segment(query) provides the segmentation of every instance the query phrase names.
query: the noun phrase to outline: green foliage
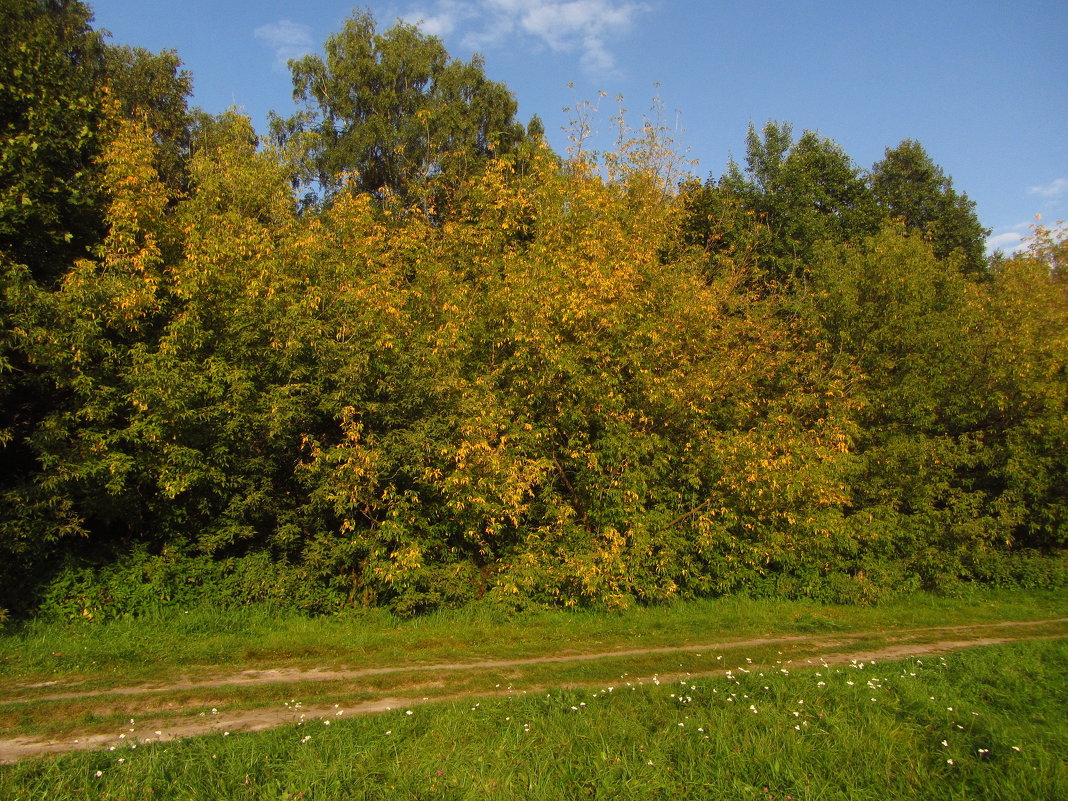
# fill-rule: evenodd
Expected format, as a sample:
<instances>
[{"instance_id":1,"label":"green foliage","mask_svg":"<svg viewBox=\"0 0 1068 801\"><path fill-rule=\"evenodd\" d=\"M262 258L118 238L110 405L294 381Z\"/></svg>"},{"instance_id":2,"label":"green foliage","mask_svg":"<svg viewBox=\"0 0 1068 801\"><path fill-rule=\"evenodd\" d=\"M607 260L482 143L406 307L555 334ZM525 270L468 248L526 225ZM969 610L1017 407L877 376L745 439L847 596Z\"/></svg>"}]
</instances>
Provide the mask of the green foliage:
<instances>
[{"instance_id":1,"label":"green foliage","mask_svg":"<svg viewBox=\"0 0 1068 801\"><path fill-rule=\"evenodd\" d=\"M805 273L815 244L822 240L844 241L873 233L880 217L876 202L860 170L838 145L814 132L806 130L795 143L791 125L769 121L759 135L752 124L748 132L746 168L744 172L733 162L717 184L708 183L706 191L721 194L753 213L769 234L761 248L759 260L767 281L788 282Z\"/></svg>"},{"instance_id":2,"label":"green foliage","mask_svg":"<svg viewBox=\"0 0 1068 801\"><path fill-rule=\"evenodd\" d=\"M103 98L100 88L103 44L89 26L90 13L82 3L5 0L0 5L0 27L5 45L0 54L0 337L0 447L4 466L0 474L0 590L0 604L20 609L19 596L35 581L31 571L16 569L19 561L36 543L39 532L23 530L17 523L23 502L16 488L27 480L34 469L35 455L27 440L44 416L63 402L54 392L50 364L42 365L25 348L29 332L51 324L45 294L57 286L68 266L101 238L104 228L99 168L95 164L102 138ZM64 517L63 500L53 498L54 519Z\"/></svg>"},{"instance_id":3,"label":"green foliage","mask_svg":"<svg viewBox=\"0 0 1068 801\"><path fill-rule=\"evenodd\" d=\"M904 139L896 148L886 150L885 158L873 166L870 176L871 188L881 207L888 211L891 217L903 221L906 226L929 237L936 255L943 260L955 254L961 259L961 268L973 274L986 271L985 238L990 232L982 226L976 214L974 201L954 190L951 179L931 160L919 142Z\"/></svg>"},{"instance_id":4,"label":"green foliage","mask_svg":"<svg viewBox=\"0 0 1068 801\"><path fill-rule=\"evenodd\" d=\"M536 135L513 131L511 96L473 64L450 61L440 42L402 24L379 36L369 15L357 14L317 57L293 65L298 95L310 106L265 148L245 117L192 115L184 107L190 80L173 53L107 49L93 84L69 58L63 91L84 90L87 134L26 128L91 162L76 176L98 234L43 267L3 252L2 442L9 467L0 484L0 602L14 610L91 608L93 615L119 615L191 594L243 600L283 597L241 584L253 564L299 606L320 610L384 604L402 615L480 600L512 608L548 605L612 607L726 593L872 602L917 586L952 589L965 580L1036 582L1031 570L1003 567L1012 550L1052 553L1068 544L1068 323L1060 233L1039 229L1031 252L1001 261L978 283L944 207L971 209L912 142L892 153L869 182L837 145L808 131L795 142L786 124L750 131L747 171L732 167L718 183L676 185L676 157L652 122L631 133L621 121L619 150L596 159L579 148L564 162ZM11 17L46 38L71 13L78 47L96 47L83 8L64 4ZM331 202L303 209L292 188L316 181ZM74 177L51 165L40 176L72 190ZM900 197L930 200L913 219ZM26 85L44 93L48 69ZM909 178L905 156L927 171Z\"/></svg>"},{"instance_id":5,"label":"green foliage","mask_svg":"<svg viewBox=\"0 0 1068 801\"><path fill-rule=\"evenodd\" d=\"M48 541L84 532L85 517L100 515L99 525L110 526L113 520L126 518L134 526L140 519L123 500L139 506L129 479L135 469L122 424L129 410L124 377L136 343L164 311L162 250L170 234L164 212L166 197L152 167L153 151L144 131L128 122L100 159L105 183L111 191L111 203L105 215L111 229L92 257L75 263L55 292L25 287L13 319L20 335L18 344L26 359L38 369L38 379L54 399L35 425L26 432L24 442L37 455L39 470L25 474L8 492L9 511L2 525L31 552ZM89 507L76 509L84 501Z\"/></svg>"},{"instance_id":6,"label":"green foliage","mask_svg":"<svg viewBox=\"0 0 1068 801\"><path fill-rule=\"evenodd\" d=\"M986 273L985 238L989 232L978 222L974 202L954 190L951 179L933 162L918 142L906 139L864 174L835 143L808 130L795 142L790 124L768 122L760 133L750 125L745 170L731 160L727 172L717 181L710 180L702 187L690 186L685 194L690 209L684 231L688 241L701 245L718 257L743 255L761 266L762 281L787 282L806 273L817 241L845 242L874 234L881 224L893 219L929 239L939 260L956 258L959 268L971 274Z\"/></svg>"},{"instance_id":7,"label":"green foliage","mask_svg":"<svg viewBox=\"0 0 1068 801\"><path fill-rule=\"evenodd\" d=\"M3 158L0 207L0 440L6 468L0 480L0 550L6 563L0 595L20 609L31 602L38 569L71 538L92 532L106 540L120 530L136 530L146 519L133 475L136 456L122 429L126 411L124 373L138 344L150 335L165 313L165 262L173 258L178 238L165 213L180 192L189 75L178 75L176 56L107 47L90 26L91 12L78 2L25 2L13 0L2 5L4 32L14 44L2 54ZM157 180L161 169L173 184L164 191ZM142 129L146 123L154 126L153 139Z\"/></svg>"},{"instance_id":8,"label":"green foliage","mask_svg":"<svg viewBox=\"0 0 1068 801\"><path fill-rule=\"evenodd\" d=\"M37 613L45 621L85 621L102 622L128 616L151 616L166 610L185 610L204 606L222 608L262 603L293 608L313 615L338 611L342 599L328 588L310 580L306 570L299 566L272 559L265 553L219 560L203 554L185 553L170 547L155 556L142 546L106 564L98 567L70 560L59 569L41 592Z\"/></svg>"},{"instance_id":9,"label":"green foliage","mask_svg":"<svg viewBox=\"0 0 1068 801\"><path fill-rule=\"evenodd\" d=\"M155 54L142 48L108 46L105 51L107 85L120 105L120 114L123 118L141 121L151 132L155 146L155 169L172 197L181 194L188 186L187 164L191 148L193 121L186 103L192 92L192 74L182 68L182 63L175 51L165 51Z\"/></svg>"},{"instance_id":10,"label":"green foliage","mask_svg":"<svg viewBox=\"0 0 1068 801\"><path fill-rule=\"evenodd\" d=\"M99 188L91 167L99 148L102 105L100 78L103 67L103 46L99 36L90 27L91 11L77 0L58 0L46 3L35 0L4 0L0 5L0 29L7 44L0 53L0 143L4 156L0 164L0 249L5 261L28 266L33 279L51 285L70 261L83 253L100 235Z\"/></svg>"},{"instance_id":11,"label":"green foliage","mask_svg":"<svg viewBox=\"0 0 1068 801\"><path fill-rule=\"evenodd\" d=\"M513 120L517 103L503 85L486 79L480 56L467 63L450 58L440 39L421 33L417 27L399 21L383 34L377 33L375 19L367 12L355 12L325 44L325 59L313 54L291 62L295 100L304 104L304 109L290 119L272 118L272 134L277 143L290 145L298 154L300 182L330 196L348 180L358 191L391 194L410 201L418 184L440 173L460 177L470 174L493 153L508 153L524 136L524 128Z\"/></svg>"},{"instance_id":12,"label":"green foliage","mask_svg":"<svg viewBox=\"0 0 1068 801\"><path fill-rule=\"evenodd\" d=\"M809 299L832 358L854 366L856 380L850 394L860 405L851 487L850 518L862 537L894 557L912 556L926 583L963 574L965 562L988 550L1014 543L1047 548L1063 546L1063 476L1065 380L1068 355L1063 334L1064 296L1048 278L1023 259L1007 264L993 283L975 284L963 278L955 262L938 260L926 242L891 228L857 246L824 248L813 264Z\"/></svg>"}]
</instances>

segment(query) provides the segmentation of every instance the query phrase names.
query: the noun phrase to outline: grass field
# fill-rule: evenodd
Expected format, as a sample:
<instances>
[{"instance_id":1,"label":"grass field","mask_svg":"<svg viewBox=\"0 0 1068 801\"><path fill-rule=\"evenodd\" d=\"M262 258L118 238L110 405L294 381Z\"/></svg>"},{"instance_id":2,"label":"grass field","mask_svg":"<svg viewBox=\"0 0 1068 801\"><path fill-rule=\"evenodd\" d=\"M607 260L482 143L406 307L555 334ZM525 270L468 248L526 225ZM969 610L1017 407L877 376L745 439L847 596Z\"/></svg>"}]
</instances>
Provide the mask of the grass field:
<instances>
[{"instance_id":1,"label":"grass field","mask_svg":"<svg viewBox=\"0 0 1068 801\"><path fill-rule=\"evenodd\" d=\"M768 646L693 653L534 665L517 678L509 670L469 671L440 690L454 699L430 702L355 719L325 712L261 733L226 732L150 745L129 744L0 766L0 798L407 799L525 798L862 799L1068 799L1068 645L1063 637L975 648L930 657L821 664L820 659L789 661L790 651ZM894 629L1064 617L1068 601L1058 594L986 593L962 600L920 596L874 609L728 600L611 614L542 614L511 619L471 610L407 622L381 616L313 621L289 617L274 622L264 611L223 614L200 612L100 627L31 626L0 638L4 726L8 734L48 729L33 713L44 709L51 718L89 720L82 702L10 704L15 687L48 675L77 687L107 687L169 674L283 664L414 665L445 660L504 659L573 650L593 651L731 640L773 633L874 632L854 642L866 648ZM307 703L338 697L352 701L352 686L325 684L216 689L191 704L222 696L236 705ZM411 680L404 670L360 690L371 694ZM730 675L697 675L710 658ZM494 686L512 679L513 694L497 695ZM115 727L115 708L97 722Z\"/></svg>"},{"instance_id":2,"label":"grass field","mask_svg":"<svg viewBox=\"0 0 1068 801\"><path fill-rule=\"evenodd\" d=\"M880 631L926 626L952 626L999 621L1068 617L1068 595L1063 592L977 589L969 594L948 597L920 594L873 606L830 606L811 602L727 598L631 609L623 612L543 611L510 615L492 606L445 611L413 619L399 619L380 609L334 617L310 618L261 606L230 610L208 607L106 623L30 623L0 635L0 674L10 680L33 682L79 678L114 684L256 666L378 666L397 662L434 664L456 660L523 658L572 649L587 651L697 643L764 635Z\"/></svg>"}]
</instances>

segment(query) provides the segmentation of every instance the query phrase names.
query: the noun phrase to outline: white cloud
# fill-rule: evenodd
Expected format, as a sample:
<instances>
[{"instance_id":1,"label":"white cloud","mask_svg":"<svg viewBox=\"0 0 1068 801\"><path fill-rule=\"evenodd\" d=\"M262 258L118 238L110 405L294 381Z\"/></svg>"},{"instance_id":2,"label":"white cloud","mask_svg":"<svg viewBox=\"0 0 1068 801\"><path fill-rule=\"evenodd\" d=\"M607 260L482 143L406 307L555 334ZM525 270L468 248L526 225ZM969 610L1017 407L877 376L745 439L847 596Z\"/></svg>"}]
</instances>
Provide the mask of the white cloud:
<instances>
[{"instance_id":1,"label":"white cloud","mask_svg":"<svg viewBox=\"0 0 1068 801\"><path fill-rule=\"evenodd\" d=\"M995 233L985 240L987 254L999 251L1009 256L1026 247L1024 238L1030 235L1035 221L1031 220L1010 225L1002 226L995 228Z\"/></svg>"},{"instance_id":2,"label":"white cloud","mask_svg":"<svg viewBox=\"0 0 1068 801\"><path fill-rule=\"evenodd\" d=\"M463 39L464 45L478 49L503 46L513 36L527 37L557 53L577 53L584 70L599 75L615 71L616 63L610 44L612 40L625 34L632 28L639 14L650 9L646 3L632 0L438 0L433 13L408 14L405 19L417 22L426 33L441 35L451 33L463 23L474 23Z\"/></svg>"},{"instance_id":3,"label":"white cloud","mask_svg":"<svg viewBox=\"0 0 1068 801\"><path fill-rule=\"evenodd\" d=\"M1041 186L1031 186L1028 190L1029 193L1049 198L1058 197L1068 192L1068 179L1064 178L1057 178L1047 185Z\"/></svg>"},{"instance_id":4,"label":"white cloud","mask_svg":"<svg viewBox=\"0 0 1068 801\"><path fill-rule=\"evenodd\" d=\"M431 36L442 37L452 33L456 26L457 21L454 15L447 13L443 13L435 15L429 15L421 14L405 19L410 23L415 24L426 34Z\"/></svg>"},{"instance_id":5,"label":"white cloud","mask_svg":"<svg viewBox=\"0 0 1068 801\"><path fill-rule=\"evenodd\" d=\"M452 33L462 20L472 16L477 12L472 3L464 0L438 0L436 10L433 14L421 9L404 15L400 18L412 25L416 25L427 35L442 37Z\"/></svg>"},{"instance_id":6,"label":"white cloud","mask_svg":"<svg viewBox=\"0 0 1068 801\"><path fill-rule=\"evenodd\" d=\"M1014 232L1007 232L988 237L986 241L986 252L991 253L999 251L1009 255L1022 246L1022 237L1020 233Z\"/></svg>"},{"instance_id":7,"label":"white cloud","mask_svg":"<svg viewBox=\"0 0 1068 801\"><path fill-rule=\"evenodd\" d=\"M257 28L253 31L253 36L264 42L274 50L275 56L275 68L284 70L289 60L302 57L313 51L313 41L310 26L283 19L277 22L264 25Z\"/></svg>"}]
</instances>

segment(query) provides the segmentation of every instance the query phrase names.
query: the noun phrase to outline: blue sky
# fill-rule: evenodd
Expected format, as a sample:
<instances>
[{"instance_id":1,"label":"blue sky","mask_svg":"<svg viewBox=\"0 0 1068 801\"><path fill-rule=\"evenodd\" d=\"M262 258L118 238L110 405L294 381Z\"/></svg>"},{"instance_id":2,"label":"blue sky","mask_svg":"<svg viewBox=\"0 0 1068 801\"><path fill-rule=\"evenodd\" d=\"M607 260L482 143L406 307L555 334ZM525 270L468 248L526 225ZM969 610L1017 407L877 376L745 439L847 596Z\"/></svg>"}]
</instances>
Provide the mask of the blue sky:
<instances>
[{"instance_id":1,"label":"blue sky","mask_svg":"<svg viewBox=\"0 0 1068 801\"><path fill-rule=\"evenodd\" d=\"M619 94L637 124L657 97L662 101L663 121L677 132L700 178L721 174L730 155L742 162L747 125L772 119L792 123L797 133L810 128L838 142L864 168L905 138L916 139L978 206L981 221L994 232L990 243L1011 251L1038 213L1047 223L1068 217L1068 66L1068 3L1058 0L1022 3L976 1L818 2L619 0L373 0L361 3L386 27L397 18L420 22L426 31L442 37L453 56L465 59L480 51L490 78L504 82L517 97L522 121L538 113L556 150L565 148L566 108L606 92L596 127L607 133ZM286 59L318 50L360 0L232 0L164 2L153 0L88 0L96 15L95 27L111 30L115 43L176 50L195 79L194 103L213 113L238 105L264 133L269 109L288 116L294 110Z\"/></svg>"}]
</instances>

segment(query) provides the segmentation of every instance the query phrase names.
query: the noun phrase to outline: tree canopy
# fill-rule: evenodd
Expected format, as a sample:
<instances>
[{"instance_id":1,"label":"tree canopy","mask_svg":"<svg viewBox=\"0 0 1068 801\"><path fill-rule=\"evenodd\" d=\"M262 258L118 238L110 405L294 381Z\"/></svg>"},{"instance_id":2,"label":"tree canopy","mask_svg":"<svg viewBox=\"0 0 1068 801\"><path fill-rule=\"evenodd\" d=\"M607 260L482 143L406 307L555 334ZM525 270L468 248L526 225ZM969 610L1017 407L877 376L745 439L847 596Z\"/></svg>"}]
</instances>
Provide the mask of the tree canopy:
<instances>
[{"instance_id":1,"label":"tree canopy","mask_svg":"<svg viewBox=\"0 0 1068 801\"><path fill-rule=\"evenodd\" d=\"M974 210L913 142L865 173L830 139L777 122L750 132L747 163L703 184L669 185L666 148L653 124L623 133L616 153L554 155L532 121L528 137L514 124L512 96L408 25L378 35L369 16L358 13L318 56L293 64L299 93L310 106L263 143L246 116L188 111L189 79L176 55L102 45L80 4L4 0L5 25L17 26L25 46L0 55L17 80L6 82L2 250L0 606L28 614L99 620L180 603L287 603L315 613L378 604L403 614L463 603L613 607L730 593L869 602L916 587L947 589L971 580L1064 587L1068 523L1068 313L1062 228L1037 228L1027 251L973 266ZM307 181L317 183L329 202L302 203Z\"/></svg>"},{"instance_id":2,"label":"tree canopy","mask_svg":"<svg viewBox=\"0 0 1068 801\"><path fill-rule=\"evenodd\" d=\"M0 51L0 134L4 156L0 163L0 250L8 260L27 266L35 279L48 282L62 272L64 265L84 254L102 233L99 188L93 174L93 162L99 147L102 107L103 41L90 25L91 11L77 0L3 0L0 4L0 26L6 44Z\"/></svg>"},{"instance_id":3,"label":"tree canopy","mask_svg":"<svg viewBox=\"0 0 1068 801\"><path fill-rule=\"evenodd\" d=\"M491 156L509 153L525 136L523 126L515 122L516 101L504 85L487 79L480 56L466 62L451 58L439 38L423 34L418 28L400 21L381 34L369 12L356 12L325 44L325 57L312 54L291 62L295 100L303 106L297 114L286 119L276 115L271 122L274 141L297 150L300 182L330 197L348 180L357 191L408 198L414 187L441 173L461 178L474 172Z\"/></svg>"},{"instance_id":4,"label":"tree canopy","mask_svg":"<svg viewBox=\"0 0 1068 801\"><path fill-rule=\"evenodd\" d=\"M953 189L952 182L915 141L905 140L867 171L855 164L836 143L808 130L795 141L791 125L771 121L759 132L752 124L748 131L745 169L732 160L723 176L700 187L691 185L686 193L691 208L709 211L722 222L724 210L733 208L751 217L732 215L733 223L712 241L696 215L689 224L691 241L703 241L716 252L733 251L761 242L759 264L765 281L787 285L807 272L818 241L846 242L874 234L884 224L892 220L902 221L907 229L929 239L938 258L957 257L959 270L981 276L988 269L983 247L988 232L977 220L974 202Z\"/></svg>"},{"instance_id":5,"label":"tree canopy","mask_svg":"<svg viewBox=\"0 0 1068 801\"><path fill-rule=\"evenodd\" d=\"M963 261L963 269L975 273L985 270L984 241L989 232L978 220L974 203L964 194L958 194L952 186L952 182L930 158L920 143L913 140L904 140L895 148L886 150L885 158L873 166L871 173L871 185L876 199L891 216L903 220L906 226L930 238L936 255L943 259L955 254Z\"/></svg>"}]
</instances>

